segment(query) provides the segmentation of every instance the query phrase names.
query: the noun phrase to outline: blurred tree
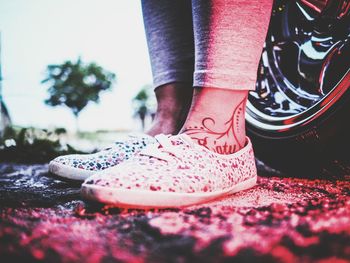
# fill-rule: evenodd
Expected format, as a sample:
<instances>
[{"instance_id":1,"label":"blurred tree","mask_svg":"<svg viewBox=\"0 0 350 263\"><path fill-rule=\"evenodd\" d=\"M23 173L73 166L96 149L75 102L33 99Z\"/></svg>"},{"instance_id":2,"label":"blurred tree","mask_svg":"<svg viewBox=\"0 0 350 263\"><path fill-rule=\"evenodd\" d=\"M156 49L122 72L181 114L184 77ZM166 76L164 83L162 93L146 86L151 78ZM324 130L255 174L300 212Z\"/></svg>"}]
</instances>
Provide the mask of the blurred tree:
<instances>
[{"instance_id":1,"label":"blurred tree","mask_svg":"<svg viewBox=\"0 0 350 263\"><path fill-rule=\"evenodd\" d=\"M145 122L146 116L151 116L153 120L154 115L155 101L155 97L153 93L152 86L150 85L146 85L141 88L141 89L136 95L133 99L134 107L134 112L136 116L140 119L142 126L143 131L145 128Z\"/></svg>"},{"instance_id":2,"label":"blurred tree","mask_svg":"<svg viewBox=\"0 0 350 263\"><path fill-rule=\"evenodd\" d=\"M41 83L49 83L50 87L48 88L49 98L45 100L46 105L57 106L64 105L70 108L76 120L76 125L77 131L79 131L78 120L79 114L90 101L98 103L100 99L100 91L110 90L115 79L115 74L112 73L105 70L101 67L94 63L84 64L79 57L76 62L68 61L58 65L47 65L46 77Z\"/></svg>"}]
</instances>

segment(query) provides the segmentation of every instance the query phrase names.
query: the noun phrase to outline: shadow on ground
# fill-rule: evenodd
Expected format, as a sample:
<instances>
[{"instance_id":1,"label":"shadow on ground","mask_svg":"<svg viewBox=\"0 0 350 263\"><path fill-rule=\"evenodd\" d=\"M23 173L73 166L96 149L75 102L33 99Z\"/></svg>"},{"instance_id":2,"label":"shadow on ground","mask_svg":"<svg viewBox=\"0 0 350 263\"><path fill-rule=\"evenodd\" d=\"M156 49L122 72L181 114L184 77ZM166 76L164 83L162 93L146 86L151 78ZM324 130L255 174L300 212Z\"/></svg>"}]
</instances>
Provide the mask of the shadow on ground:
<instances>
[{"instance_id":1,"label":"shadow on ground","mask_svg":"<svg viewBox=\"0 0 350 263\"><path fill-rule=\"evenodd\" d=\"M47 174L47 165L21 165L2 162L0 166L0 254L1 262L30 262L34 261L57 262L161 262L233 262L350 262L350 175L337 180L301 179L282 177L260 177L257 187L205 205L181 209L151 210L131 210L114 208L84 201L79 194L79 184L62 181Z\"/></svg>"}]
</instances>

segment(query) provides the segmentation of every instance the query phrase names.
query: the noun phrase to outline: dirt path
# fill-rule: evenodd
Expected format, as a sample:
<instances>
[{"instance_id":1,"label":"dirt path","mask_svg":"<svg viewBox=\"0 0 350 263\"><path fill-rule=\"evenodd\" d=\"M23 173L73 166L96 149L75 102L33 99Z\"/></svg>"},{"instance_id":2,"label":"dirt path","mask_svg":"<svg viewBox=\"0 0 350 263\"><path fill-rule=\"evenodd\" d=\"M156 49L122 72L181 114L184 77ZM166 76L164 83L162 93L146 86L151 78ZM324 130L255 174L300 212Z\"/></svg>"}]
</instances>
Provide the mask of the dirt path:
<instances>
[{"instance_id":1,"label":"dirt path","mask_svg":"<svg viewBox=\"0 0 350 263\"><path fill-rule=\"evenodd\" d=\"M18 165L3 163L0 166L0 254L1 262L29 262L34 261L57 262L208 262L223 262L227 260L237 262L350 262L350 176L337 180L298 179L277 177L260 177L258 187L206 205L183 209L153 210L148 211L119 209L86 202L80 198L78 184L61 181L47 174L47 165Z\"/></svg>"}]
</instances>

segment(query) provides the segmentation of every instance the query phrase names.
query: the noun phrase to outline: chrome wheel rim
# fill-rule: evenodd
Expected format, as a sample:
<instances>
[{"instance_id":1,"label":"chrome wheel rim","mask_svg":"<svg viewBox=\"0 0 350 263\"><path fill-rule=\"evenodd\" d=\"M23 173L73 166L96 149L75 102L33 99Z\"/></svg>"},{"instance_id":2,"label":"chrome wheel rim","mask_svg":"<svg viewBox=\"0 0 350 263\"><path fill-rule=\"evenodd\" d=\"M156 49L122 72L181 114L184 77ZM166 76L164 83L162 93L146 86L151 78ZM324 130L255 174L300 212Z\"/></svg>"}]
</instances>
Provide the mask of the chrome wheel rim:
<instances>
[{"instance_id":1,"label":"chrome wheel rim","mask_svg":"<svg viewBox=\"0 0 350 263\"><path fill-rule=\"evenodd\" d=\"M258 73L258 80L256 86L256 91L250 93L247 105L247 122L252 126L268 132L281 134L301 127L320 117L348 91L350 86L350 0L339 1L321 0L311 0L289 1L276 1L274 8L269 31L263 51Z\"/></svg>"}]
</instances>

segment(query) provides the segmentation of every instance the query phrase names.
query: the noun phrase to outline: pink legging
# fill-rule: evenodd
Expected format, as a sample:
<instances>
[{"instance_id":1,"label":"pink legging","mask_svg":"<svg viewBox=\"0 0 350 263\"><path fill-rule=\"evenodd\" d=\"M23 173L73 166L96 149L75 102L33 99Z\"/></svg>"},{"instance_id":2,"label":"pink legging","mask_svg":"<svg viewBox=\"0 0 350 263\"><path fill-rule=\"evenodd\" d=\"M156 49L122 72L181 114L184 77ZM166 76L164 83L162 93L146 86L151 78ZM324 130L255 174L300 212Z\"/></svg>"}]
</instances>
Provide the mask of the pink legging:
<instances>
[{"instance_id":1,"label":"pink legging","mask_svg":"<svg viewBox=\"0 0 350 263\"><path fill-rule=\"evenodd\" d=\"M143 0L142 4L145 28L151 62L155 88L173 82L192 82L194 87L208 87L230 89L253 90L255 86L258 65L269 22L273 0L147 0Z\"/></svg>"}]
</instances>

